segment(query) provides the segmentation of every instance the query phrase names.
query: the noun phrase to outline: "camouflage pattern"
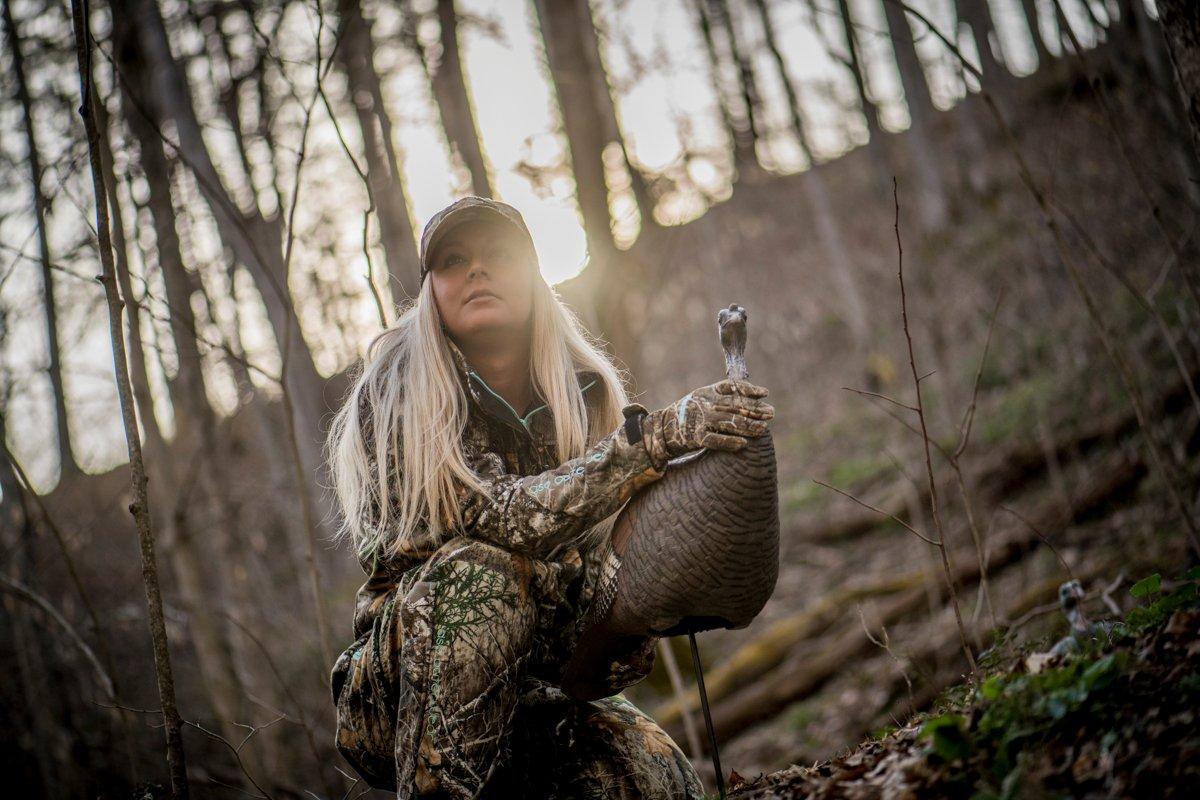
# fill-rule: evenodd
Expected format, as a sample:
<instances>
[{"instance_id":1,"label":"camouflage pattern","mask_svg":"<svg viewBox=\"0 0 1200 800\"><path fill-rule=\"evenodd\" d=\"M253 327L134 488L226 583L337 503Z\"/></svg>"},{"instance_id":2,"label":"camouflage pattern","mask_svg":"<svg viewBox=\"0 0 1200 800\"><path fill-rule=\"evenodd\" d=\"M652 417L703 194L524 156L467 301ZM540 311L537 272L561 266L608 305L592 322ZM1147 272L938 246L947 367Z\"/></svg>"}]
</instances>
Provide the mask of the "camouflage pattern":
<instances>
[{"instance_id":1,"label":"camouflage pattern","mask_svg":"<svg viewBox=\"0 0 1200 800\"><path fill-rule=\"evenodd\" d=\"M725 380L696 389L669 406L649 413L643 422L645 439L653 465L663 470L668 460L703 448L736 451L745 445L746 439L761 436L767 431L767 422L774 417L774 407L760 399L767 395L768 389L748 382Z\"/></svg>"},{"instance_id":2,"label":"camouflage pattern","mask_svg":"<svg viewBox=\"0 0 1200 800\"><path fill-rule=\"evenodd\" d=\"M339 657L332 673L338 748L371 785L396 791L399 797L592 797L699 798L703 795L696 772L675 743L652 720L620 696L589 702L572 700L559 689L562 668L579 635L584 614L605 574L614 568L616 557L607 545L582 552L569 541L618 510L639 488L661 477L640 435L630 442L625 425L602 439L580 456L556 466L552 418L540 399L521 417L482 380L450 342L471 407L463 444L468 461L486 481L486 495L464 490L459 495L465 526L447 542L418 538L394 559L372 558L362 564L369 577L358 594L354 622L355 642ZM655 637L635 639L612 657L608 684L614 694L645 677L653 666ZM583 370L577 375L589 408L599 396L599 376ZM625 415L644 414L643 407L631 403Z\"/></svg>"}]
</instances>

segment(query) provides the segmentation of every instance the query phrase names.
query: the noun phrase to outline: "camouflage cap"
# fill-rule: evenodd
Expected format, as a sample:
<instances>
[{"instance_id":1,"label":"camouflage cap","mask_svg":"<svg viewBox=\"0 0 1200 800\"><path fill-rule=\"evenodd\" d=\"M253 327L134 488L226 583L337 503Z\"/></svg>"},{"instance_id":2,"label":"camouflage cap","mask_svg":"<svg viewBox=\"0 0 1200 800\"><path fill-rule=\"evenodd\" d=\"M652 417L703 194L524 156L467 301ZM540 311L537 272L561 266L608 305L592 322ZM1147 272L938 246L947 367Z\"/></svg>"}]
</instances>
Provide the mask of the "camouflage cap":
<instances>
[{"instance_id":1,"label":"camouflage cap","mask_svg":"<svg viewBox=\"0 0 1200 800\"><path fill-rule=\"evenodd\" d=\"M517 227L528 241L530 248L534 249L532 237L520 212L514 207L501 201L474 195L470 195L459 199L435 214L427 223L422 232L419 249L420 269L420 277L422 282L431 268L430 259L438 244L452 229L465 222L496 216L507 221Z\"/></svg>"}]
</instances>

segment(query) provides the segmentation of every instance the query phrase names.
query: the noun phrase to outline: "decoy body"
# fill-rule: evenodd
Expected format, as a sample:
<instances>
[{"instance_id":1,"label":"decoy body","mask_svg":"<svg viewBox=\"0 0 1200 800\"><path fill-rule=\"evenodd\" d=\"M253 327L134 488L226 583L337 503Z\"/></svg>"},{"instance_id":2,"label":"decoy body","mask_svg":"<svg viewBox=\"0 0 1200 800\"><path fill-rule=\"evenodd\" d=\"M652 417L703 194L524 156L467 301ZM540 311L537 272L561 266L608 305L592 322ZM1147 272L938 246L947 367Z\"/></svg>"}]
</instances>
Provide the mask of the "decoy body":
<instances>
[{"instance_id":1,"label":"decoy body","mask_svg":"<svg viewBox=\"0 0 1200 800\"><path fill-rule=\"evenodd\" d=\"M612 538L613 554L585 622L584 633L564 672L562 689L578 699L596 699L605 693L599 676L606 673L605 660L631 642L649 635L669 636L720 628L738 629L748 625L771 597L778 576L779 534L777 466L770 431L751 440L738 452L700 450L672 460L664 476L632 498L616 520ZM718 324L728 379L749 380L745 360L747 313L735 303L719 311Z\"/></svg>"}]
</instances>

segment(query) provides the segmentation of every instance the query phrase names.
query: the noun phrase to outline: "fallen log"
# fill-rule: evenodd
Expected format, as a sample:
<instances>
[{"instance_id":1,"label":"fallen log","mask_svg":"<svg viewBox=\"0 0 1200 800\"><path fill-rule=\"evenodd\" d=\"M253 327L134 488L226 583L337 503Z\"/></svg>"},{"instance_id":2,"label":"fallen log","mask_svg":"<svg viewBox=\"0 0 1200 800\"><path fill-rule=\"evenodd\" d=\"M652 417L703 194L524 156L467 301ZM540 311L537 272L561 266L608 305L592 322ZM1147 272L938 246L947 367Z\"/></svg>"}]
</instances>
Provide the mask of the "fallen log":
<instances>
[{"instance_id":1,"label":"fallen log","mask_svg":"<svg viewBox=\"0 0 1200 800\"><path fill-rule=\"evenodd\" d=\"M809 695L831 678L844 663L874 646L856 621L818 643L799 642L781 665L761 679L714 702L711 696L713 725L718 741L725 741L757 723L773 717L789 704ZM989 568L1000 568L1021 558L1040 536L1052 536L1099 508L1111 499L1135 487L1146 473L1146 465L1141 458L1120 453L1107 460L1096 473L1100 476L1078 496L1069 511L1057 500L1048 500L1026 516L1036 531L1024 524L1010 526L992 537ZM887 600L875 614L883 625L890 625L922 607L927 601L927 588L917 587ZM965 547L956 554L955 581L964 587L979 579L979 565L973 554ZM684 735L678 720L662 726L675 738ZM936 589L944 593L945 589L940 583Z\"/></svg>"},{"instance_id":2,"label":"fallen log","mask_svg":"<svg viewBox=\"0 0 1200 800\"><path fill-rule=\"evenodd\" d=\"M973 469L964 468L974 489L979 490L984 500L1008 496L1045 473L1047 454L1041 443L1022 443L998 452ZM826 544L851 540L891 522L878 513L856 506L831 521L828 514L819 519L797 524L789 528L785 537L790 540ZM1132 435L1138 426L1132 409L1114 411L1093 424L1083 426L1068 437L1054 443L1053 457L1065 462L1073 461L1103 444ZM1178 379L1168 388L1151 399L1148 404L1151 416L1173 415L1188 404L1189 396L1184 382ZM879 509L909 523L909 488L902 486L892 486L881 499L870 502ZM939 493L953 491L955 481L951 469L944 469L938 475ZM928 505L928 487L923 485L916 488L921 505Z\"/></svg>"},{"instance_id":3,"label":"fallen log","mask_svg":"<svg viewBox=\"0 0 1200 800\"><path fill-rule=\"evenodd\" d=\"M761 634L740 648L704 677L709 701L727 696L738 688L768 672L784 660L797 643L820 634L839 619L849 605L869 598L891 594L920 586L924 578L924 572L915 572L895 578L843 589L824 596L809 606L774 623ZM682 707L678 698L673 698L655 708L653 715L661 726L679 721ZM699 709L699 693L692 687L683 695L688 709L693 712Z\"/></svg>"}]
</instances>

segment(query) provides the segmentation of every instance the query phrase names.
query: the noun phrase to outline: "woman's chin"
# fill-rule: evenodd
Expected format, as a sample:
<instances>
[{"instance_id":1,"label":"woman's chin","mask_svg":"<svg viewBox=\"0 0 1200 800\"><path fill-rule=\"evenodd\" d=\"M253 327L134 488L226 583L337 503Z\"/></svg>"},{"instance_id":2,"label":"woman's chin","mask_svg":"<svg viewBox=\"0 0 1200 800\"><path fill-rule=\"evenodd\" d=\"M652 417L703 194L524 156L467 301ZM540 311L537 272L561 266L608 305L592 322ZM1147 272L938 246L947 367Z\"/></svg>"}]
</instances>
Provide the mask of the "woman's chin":
<instances>
[{"instance_id":1,"label":"woman's chin","mask_svg":"<svg viewBox=\"0 0 1200 800\"><path fill-rule=\"evenodd\" d=\"M505 308L492 309L488 308L481 308L467 315L462 321L462 328L471 333L483 333L513 329L516 324Z\"/></svg>"}]
</instances>

